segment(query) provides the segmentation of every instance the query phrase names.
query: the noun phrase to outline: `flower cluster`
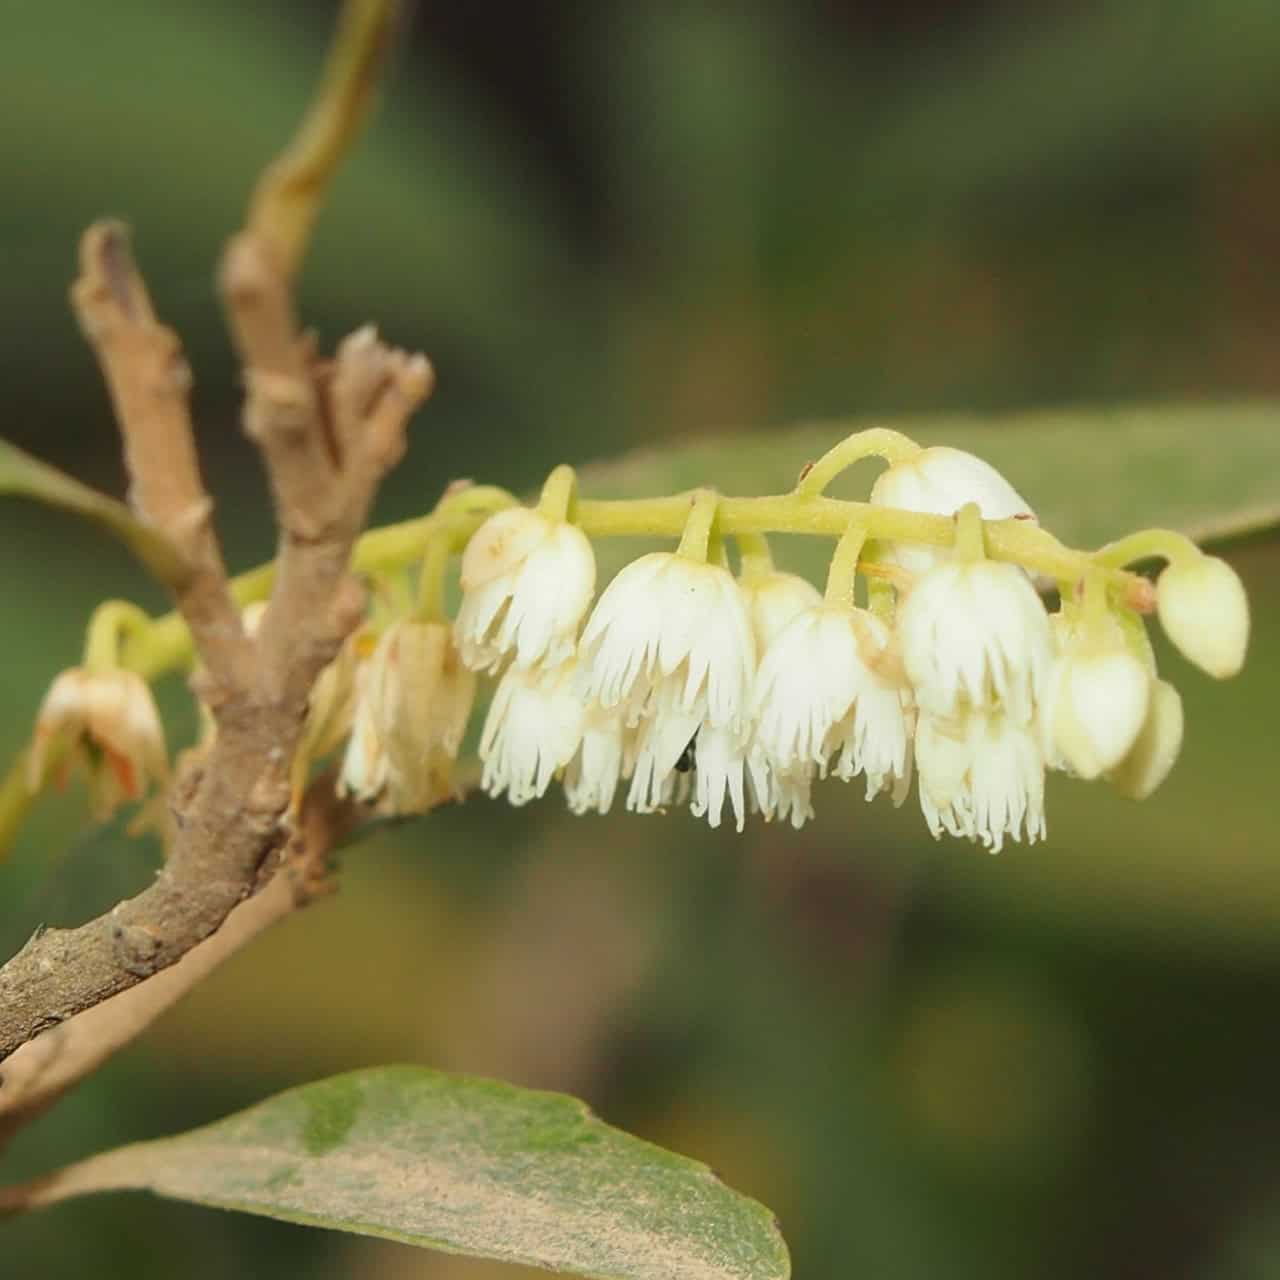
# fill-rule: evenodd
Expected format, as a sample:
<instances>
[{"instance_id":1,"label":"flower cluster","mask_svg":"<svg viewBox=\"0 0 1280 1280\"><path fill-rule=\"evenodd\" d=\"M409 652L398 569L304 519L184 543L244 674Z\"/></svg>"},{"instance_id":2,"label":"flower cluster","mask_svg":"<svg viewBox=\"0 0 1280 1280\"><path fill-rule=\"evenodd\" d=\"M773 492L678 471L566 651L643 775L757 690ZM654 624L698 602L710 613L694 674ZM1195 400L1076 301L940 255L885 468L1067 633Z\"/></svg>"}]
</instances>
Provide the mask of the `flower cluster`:
<instances>
[{"instance_id":1,"label":"flower cluster","mask_svg":"<svg viewBox=\"0 0 1280 1280\"><path fill-rule=\"evenodd\" d=\"M814 815L815 783L832 776L902 804L915 780L926 826L1000 850L1005 841L1043 838L1047 770L1107 781L1129 797L1147 797L1174 766L1184 730L1180 697L1158 674L1142 613L1155 612L1177 649L1216 678L1236 674L1247 646L1248 605L1236 574L1177 535L1149 530L1094 553L1072 552L1042 529L1028 502L989 464L956 448L922 448L894 433L873 430L839 444L783 498L723 499L710 490L650 503L577 503L573 472L558 467L535 508L485 490L492 507L453 526L440 514L422 558L422 587L416 607L388 574L370 623L353 637L313 690L293 772L296 805L313 761L341 746L340 790L391 815L423 812L456 795L454 770L482 676L496 681L477 743L482 788L521 806L559 784L573 813L608 813L621 795L628 811L653 814L684 804L714 827L755 813L800 827ZM165 776L163 737L146 684L121 669L60 676L39 715L31 769L41 773L58 737L87 764L102 812ZM763 529L838 537L824 589L773 567ZM663 531L681 536L675 550L650 552L625 565L598 594L594 535ZM843 468L872 452L889 460L865 503L833 502L821 490ZM444 610L445 565L460 550L461 603L451 623ZM1154 587L1122 566L1155 554L1169 561ZM1051 613L1036 586L1056 579L1061 603ZM725 539L737 540L738 569L731 569Z\"/></svg>"},{"instance_id":2,"label":"flower cluster","mask_svg":"<svg viewBox=\"0 0 1280 1280\"><path fill-rule=\"evenodd\" d=\"M1024 568L985 557L982 519L1036 520L1026 501L990 466L959 449L917 450L885 471L874 487L870 505L973 519L974 535L950 548L884 543L875 562L857 560L864 532L855 531L852 565L834 569L825 597L806 581L748 557L736 578L711 538L673 552L652 552L623 567L590 608L596 570L589 542L573 524L524 507L502 511L478 531L463 556L464 600L454 629L464 661L477 670L501 674L480 741L484 789L522 805L559 779L574 812L607 812L624 783L626 808L646 814L684 803L716 827L728 810L740 830L751 810L801 826L812 814L813 783L821 778L863 779L868 800L885 791L901 804L916 770L920 803L930 831L968 837L997 852L1005 840L1043 838L1045 769L1108 779L1131 796L1148 795L1171 769L1181 743L1182 719L1177 691L1157 678L1140 617L1109 595L1102 571L1066 591L1060 610L1051 616ZM1214 675L1229 675L1242 661L1248 612L1233 572L1196 552L1188 568L1172 565L1160 579L1160 615L1176 644ZM889 574L893 593L878 592L868 608L853 603L855 572Z\"/></svg>"}]
</instances>

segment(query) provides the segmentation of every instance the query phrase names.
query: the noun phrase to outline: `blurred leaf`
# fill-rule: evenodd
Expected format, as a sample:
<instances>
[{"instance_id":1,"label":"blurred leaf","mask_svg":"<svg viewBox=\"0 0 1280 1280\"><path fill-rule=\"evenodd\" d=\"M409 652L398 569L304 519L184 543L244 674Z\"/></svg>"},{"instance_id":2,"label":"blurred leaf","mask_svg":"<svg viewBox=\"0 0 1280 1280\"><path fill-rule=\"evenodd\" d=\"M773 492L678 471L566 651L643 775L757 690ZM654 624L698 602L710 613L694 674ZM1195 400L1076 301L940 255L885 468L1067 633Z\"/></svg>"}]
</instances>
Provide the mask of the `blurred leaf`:
<instances>
[{"instance_id":1,"label":"blurred leaf","mask_svg":"<svg viewBox=\"0 0 1280 1280\"><path fill-rule=\"evenodd\" d=\"M135 1144L86 1161L60 1176L66 1194L117 1189L148 1189L164 1196L461 1253L530 1264L610 1280L782 1280L790 1274L788 1254L769 1211L727 1188L706 1167L610 1128L572 1098L409 1066L393 1066L350 1073L288 1091L234 1116L177 1137Z\"/></svg>"},{"instance_id":2,"label":"blurred leaf","mask_svg":"<svg viewBox=\"0 0 1280 1280\"><path fill-rule=\"evenodd\" d=\"M137 520L125 505L90 488L55 468L31 456L5 440L0 439L0 492L31 498L90 519L120 539L157 578L167 582L181 576L184 570L181 556L173 545L158 531Z\"/></svg>"},{"instance_id":3,"label":"blurred leaf","mask_svg":"<svg viewBox=\"0 0 1280 1280\"><path fill-rule=\"evenodd\" d=\"M1173 527L1210 543L1256 533L1280 524L1276 477L1280 472L1280 404L1257 403L1084 410L1041 411L991 419L961 417L831 422L640 451L614 461L587 465L579 475L584 495L601 498L673 492L712 482L726 494L759 494L789 490L802 468L849 433L869 426L893 426L925 444L947 444L973 451L1001 470L1034 507L1044 525L1068 544L1089 548L1143 526ZM875 471L870 465L838 480L831 492L866 495Z\"/></svg>"}]
</instances>

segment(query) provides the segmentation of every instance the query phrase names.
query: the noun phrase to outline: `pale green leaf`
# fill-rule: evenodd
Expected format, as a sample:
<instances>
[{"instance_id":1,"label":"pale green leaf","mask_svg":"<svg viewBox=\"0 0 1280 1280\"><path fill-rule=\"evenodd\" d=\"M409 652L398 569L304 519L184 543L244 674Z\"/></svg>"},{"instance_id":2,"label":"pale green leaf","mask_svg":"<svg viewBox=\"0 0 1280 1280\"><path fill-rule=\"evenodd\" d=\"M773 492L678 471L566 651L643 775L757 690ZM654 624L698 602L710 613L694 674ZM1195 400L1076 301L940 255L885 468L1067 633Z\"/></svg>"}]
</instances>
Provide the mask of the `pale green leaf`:
<instances>
[{"instance_id":1,"label":"pale green leaf","mask_svg":"<svg viewBox=\"0 0 1280 1280\"><path fill-rule=\"evenodd\" d=\"M769 1211L728 1188L707 1167L610 1128L573 1098L410 1066L390 1066L347 1074L285 1092L236 1115L180 1136L132 1145L73 1166L39 1188L38 1203L92 1191L142 1189L196 1203L611 1280L782 1280L790 1274L788 1254Z\"/></svg>"},{"instance_id":2,"label":"pale green leaf","mask_svg":"<svg viewBox=\"0 0 1280 1280\"><path fill-rule=\"evenodd\" d=\"M89 519L119 538L154 576L162 582L173 582L183 574L183 562L179 552L162 533L138 520L124 504L94 490L55 468L31 456L7 441L0 439L0 493L31 498Z\"/></svg>"}]
</instances>

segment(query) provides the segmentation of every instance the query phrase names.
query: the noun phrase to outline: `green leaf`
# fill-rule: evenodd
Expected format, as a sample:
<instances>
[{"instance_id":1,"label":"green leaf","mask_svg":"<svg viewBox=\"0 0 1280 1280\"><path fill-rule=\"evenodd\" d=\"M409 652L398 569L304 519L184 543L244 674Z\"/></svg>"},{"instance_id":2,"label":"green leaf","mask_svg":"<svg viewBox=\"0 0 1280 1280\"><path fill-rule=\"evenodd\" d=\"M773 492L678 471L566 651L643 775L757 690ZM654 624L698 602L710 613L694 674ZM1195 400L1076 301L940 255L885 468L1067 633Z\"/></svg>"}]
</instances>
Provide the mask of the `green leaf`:
<instances>
[{"instance_id":1,"label":"green leaf","mask_svg":"<svg viewBox=\"0 0 1280 1280\"><path fill-rule=\"evenodd\" d=\"M138 520L125 505L94 490L55 468L33 457L9 442L0 438L0 493L28 497L87 518L119 538L158 580L168 583L179 579L185 570L182 556L163 534Z\"/></svg>"},{"instance_id":2,"label":"green leaf","mask_svg":"<svg viewBox=\"0 0 1280 1280\"><path fill-rule=\"evenodd\" d=\"M713 484L727 494L757 494L789 490L803 467L849 433L870 426L891 426L926 444L947 444L973 451L1000 469L1036 510L1043 525L1069 545L1090 549L1138 528L1156 526L1178 529L1203 542L1215 543L1265 531L1280 524L1276 479L1280 472L1280 404L1262 403L1041 411L984 419L962 416L897 420L837 421L651 449L581 469L580 486L587 497L641 496ZM865 497L880 463L867 462L833 484L832 495Z\"/></svg>"},{"instance_id":3,"label":"green leaf","mask_svg":"<svg viewBox=\"0 0 1280 1280\"><path fill-rule=\"evenodd\" d=\"M177 1137L131 1145L83 1162L36 1186L31 1205L91 1191L141 1189L183 1200L455 1252L617 1280L782 1280L790 1274L788 1254L769 1211L729 1189L707 1167L610 1128L572 1098L406 1065L353 1072L282 1093L234 1116ZM19 1202L13 1190L0 1197L0 1204Z\"/></svg>"}]
</instances>

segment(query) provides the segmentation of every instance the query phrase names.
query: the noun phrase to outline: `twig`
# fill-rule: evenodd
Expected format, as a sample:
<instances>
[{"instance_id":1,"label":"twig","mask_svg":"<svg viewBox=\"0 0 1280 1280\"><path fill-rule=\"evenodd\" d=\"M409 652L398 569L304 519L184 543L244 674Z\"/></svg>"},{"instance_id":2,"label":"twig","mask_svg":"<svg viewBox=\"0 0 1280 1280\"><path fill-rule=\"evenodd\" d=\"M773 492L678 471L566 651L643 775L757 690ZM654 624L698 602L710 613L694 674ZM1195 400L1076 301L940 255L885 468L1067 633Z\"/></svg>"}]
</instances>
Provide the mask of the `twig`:
<instances>
[{"instance_id":1,"label":"twig","mask_svg":"<svg viewBox=\"0 0 1280 1280\"><path fill-rule=\"evenodd\" d=\"M201 480L188 404L191 376L176 335L157 321L146 286L134 262L126 229L118 222L95 223L81 238L80 274L71 291L72 305L106 379L121 433L131 485L130 503L140 520L158 529L176 546L184 561L183 570L167 581L215 680L230 685L244 682L251 660L212 525L213 506Z\"/></svg>"},{"instance_id":2,"label":"twig","mask_svg":"<svg viewBox=\"0 0 1280 1280\"><path fill-rule=\"evenodd\" d=\"M255 223L229 245L221 276L231 327L246 363L246 428L261 448L272 483L281 542L274 592L256 642L245 637L226 578L196 460L187 404L190 377L174 335L158 323L121 226L103 223L86 234L74 304L108 382L124 442L135 510L169 536L185 556L185 571L170 584L208 674L200 689L218 724L212 748L179 778L170 797L175 833L167 862L151 886L83 927L42 931L0 970L0 1063L26 1042L172 966L221 926L237 903L261 888L292 835L284 816L290 799L290 773L312 684L360 616L363 595L347 571L351 552L380 479L403 453L406 420L432 387L426 358L388 349L367 328L346 339L332 365L322 363L296 328L289 286L313 208L286 244L255 203ZM312 118L330 124L313 132L319 174L326 180L362 114L384 35L369 43L393 12L392 0L348 0L347 19ZM314 207L325 182L303 184ZM295 152L309 155L308 125Z\"/></svg>"},{"instance_id":3,"label":"twig","mask_svg":"<svg viewBox=\"0 0 1280 1280\"><path fill-rule=\"evenodd\" d=\"M302 257L311 228L332 176L370 108L373 92L393 34L398 6L396 0L349 0L343 11L340 28L317 97L290 145L266 170L254 191L247 219L248 229L270 249L283 276L290 279Z\"/></svg>"}]
</instances>

